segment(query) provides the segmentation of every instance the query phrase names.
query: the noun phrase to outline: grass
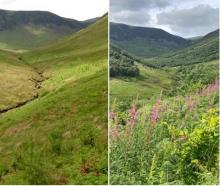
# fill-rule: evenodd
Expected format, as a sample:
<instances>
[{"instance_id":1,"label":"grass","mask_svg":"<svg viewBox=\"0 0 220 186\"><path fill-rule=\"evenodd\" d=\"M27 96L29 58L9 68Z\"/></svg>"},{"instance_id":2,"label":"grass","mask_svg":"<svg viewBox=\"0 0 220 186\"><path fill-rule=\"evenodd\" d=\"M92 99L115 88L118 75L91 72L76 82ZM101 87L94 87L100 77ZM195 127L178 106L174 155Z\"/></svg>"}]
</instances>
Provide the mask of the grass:
<instances>
[{"instance_id":1,"label":"grass","mask_svg":"<svg viewBox=\"0 0 220 186\"><path fill-rule=\"evenodd\" d=\"M14 29L10 29L6 30L0 32L0 44L1 48L15 50L28 50L43 46L52 42L55 42L61 38L65 36L67 36L74 32L75 31L70 28L66 27L54 29L49 28L41 26L27 25L29 26L23 26L15 27Z\"/></svg>"},{"instance_id":2,"label":"grass","mask_svg":"<svg viewBox=\"0 0 220 186\"><path fill-rule=\"evenodd\" d=\"M219 30L217 30L205 36L201 39L189 46L174 52L169 52L160 56L154 57L155 58L150 58L143 60L143 63L152 65L156 67L166 66L171 67L179 66L184 65L188 65L200 63L205 63L214 60L218 60L219 56Z\"/></svg>"},{"instance_id":3,"label":"grass","mask_svg":"<svg viewBox=\"0 0 220 186\"><path fill-rule=\"evenodd\" d=\"M0 93L0 112L16 106L34 98L37 94L36 81L41 79L41 78L38 73L37 73L29 66L20 61L17 56L9 52L0 51L0 87L2 91Z\"/></svg>"},{"instance_id":4,"label":"grass","mask_svg":"<svg viewBox=\"0 0 220 186\"><path fill-rule=\"evenodd\" d=\"M6 184L107 184L107 123L107 87L108 83L107 70L107 16L93 25L57 43L28 53L22 54L22 58L25 63L33 67L37 72L41 73L45 80L39 92L39 98L21 107L6 113L0 117L0 165L7 170L0 182Z\"/></svg>"},{"instance_id":5,"label":"grass","mask_svg":"<svg viewBox=\"0 0 220 186\"><path fill-rule=\"evenodd\" d=\"M164 70L155 69L147 67L145 67L140 64L139 63L138 67L140 70L140 76L136 77L116 78L112 78L110 82L110 92L111 102L112 104L115 99L117 99L117 101L129 101L136 99L137 97L140 99L148 99L152 97L157 96L161 93L161 90L165 90L164 91L168 90L172 82L172 76L173 72L168 73Z\"/></svg>"}]
</instances>

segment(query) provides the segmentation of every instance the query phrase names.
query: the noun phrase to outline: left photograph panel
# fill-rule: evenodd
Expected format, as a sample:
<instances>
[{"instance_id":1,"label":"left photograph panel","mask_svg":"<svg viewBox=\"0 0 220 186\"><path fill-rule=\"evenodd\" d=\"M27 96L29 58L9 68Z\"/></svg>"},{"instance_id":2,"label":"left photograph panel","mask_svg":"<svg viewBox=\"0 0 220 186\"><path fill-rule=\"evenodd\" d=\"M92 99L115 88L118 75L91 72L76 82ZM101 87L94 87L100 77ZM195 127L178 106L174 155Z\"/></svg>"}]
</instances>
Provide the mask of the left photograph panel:
<instances>
[{"instance_id":1,"label":"left photograph panel","mask_svg":"<svg viewBox=\"0 0 220 186\"><path fill-rule=\"evenodd\" d=\"M0 184L29 184L39 185L52 184L103 185L108 183L108 65L108 0L76 0L72 1L66 0L16 0L12 1L0 0Z\"/></svg>"}]
</instances>

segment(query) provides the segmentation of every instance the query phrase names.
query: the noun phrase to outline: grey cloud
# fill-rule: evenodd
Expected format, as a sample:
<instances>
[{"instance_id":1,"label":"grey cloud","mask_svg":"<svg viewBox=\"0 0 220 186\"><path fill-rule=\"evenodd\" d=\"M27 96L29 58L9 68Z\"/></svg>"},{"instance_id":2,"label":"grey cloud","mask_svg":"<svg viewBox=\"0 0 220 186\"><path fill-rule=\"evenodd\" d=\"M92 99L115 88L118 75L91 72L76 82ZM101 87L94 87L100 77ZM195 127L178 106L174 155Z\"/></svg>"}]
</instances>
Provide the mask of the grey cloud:
<instances>
[{"instance_id":1,"label":"grey cloud","mask_svg":"<svg viewBox=\"0 0 220 186\"><path fill-rule=\"evenodd\" d=\"M166 7L170 5L170 0L110 0L110 20L114 22L118 22L127 24L138 25L145 25L151 21L151 17L148 13L150 9L155 8L162 8Z\"/></svg>"},{"instance_id":2,"label":"grey cloud","mask_svg":"<svg viewBox=\"0 0 220 186\"><path fill-rule=\"evenodd\" d=\"M160 25L166 25L168 26L175 32L185 36L195 35L202 35L214 30L218 28L219 18L219 12L218 8L214 8L210 6L206 5L198 5L198 6L188 9L175 10L170 12L163 12L157 15L158 23Z\"/></svg>"},{"instance_id":3,"label":"grey cloud","mask_svg":"<svg viewBox=\"0 0 220 186\"><path fill-rule=\"evenodd\" d=\"M163 8L169 5L170 5L170 0L110 0L110 11L113 12L117 12L123 10L132 11L136 11L144 9L146 10L150 8Z\"/></svg>"},{"instance_id":4,"label":"grey cloud","mask_svg":"<svg viewBox=\"0 0 220 186\"><path fill-rule=\"evenodd\" d=\"M115 15L111 16L111 21L134 25L142 25L148 23L151 19L150 15L145 11L135 11L137 12L131 11L122 11L118 12L113 14Z\"/></svg>"}]
</instances>

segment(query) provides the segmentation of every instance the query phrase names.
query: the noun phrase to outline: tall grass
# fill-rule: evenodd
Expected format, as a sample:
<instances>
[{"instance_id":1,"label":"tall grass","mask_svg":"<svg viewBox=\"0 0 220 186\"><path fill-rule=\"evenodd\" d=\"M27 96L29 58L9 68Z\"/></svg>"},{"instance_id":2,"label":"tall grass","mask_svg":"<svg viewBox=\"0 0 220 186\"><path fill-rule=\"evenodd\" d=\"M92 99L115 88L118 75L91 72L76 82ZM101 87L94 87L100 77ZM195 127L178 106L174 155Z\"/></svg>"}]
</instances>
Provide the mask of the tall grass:
<instances>
[{"instance_id":1,"label":"tall grass","mask_svg":"<svg viewBox=\"0 0 220 186\"><path fill-rule=\"evenodd\" d=\"M121 116L113 107L110 115L111 127L111 151L110 155L111 179L112 184L218 184L218 142L219 136L218 125L219 121L218 110L218 99L219 81L217 80L196 92L183 96L179 96L168 98L159 97L152 105L149 101L138 109L134 104L128 112L127 116L123 118L125 124L121 122Z\"/></svg>"}]
</instances>

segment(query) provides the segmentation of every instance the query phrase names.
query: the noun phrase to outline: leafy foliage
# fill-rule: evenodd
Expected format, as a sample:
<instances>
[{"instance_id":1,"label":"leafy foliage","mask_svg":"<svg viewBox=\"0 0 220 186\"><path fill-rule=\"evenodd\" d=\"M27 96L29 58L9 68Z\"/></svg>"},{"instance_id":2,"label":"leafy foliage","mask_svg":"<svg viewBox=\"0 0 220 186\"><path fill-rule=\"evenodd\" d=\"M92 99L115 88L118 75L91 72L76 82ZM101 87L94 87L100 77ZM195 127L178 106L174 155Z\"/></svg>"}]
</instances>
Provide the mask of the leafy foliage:
<instances>
[{"instance_id":1,"label":"leafy foliage","mask_svg":"<svg viewBox=\"0 0 220 186\"><path fill-rule=\"evenodd\" d=\"M112 46L110 52L110 75L111 77L120 76L134 77L139 75L139 70L137 66L135 64L135 59L129 55L118 48Z\"/></svg>"},{"instance_id":2,"label":"leafy foliage","mask_svg":"<svg viewBox=\"0 0 220 186\"><path fill-rule=\"evenodd\" d=\"M173 96L176 95L184 95L187 93L193 92L197 91L201 89L205 86L213 82L218 75L218 63L219 62L215 61L209 64L205 64L186 66L182 66L177 68L176 74L175 76L176 80L175 80L169 93L169 95Z\"/></svg>"}]
</instances>

